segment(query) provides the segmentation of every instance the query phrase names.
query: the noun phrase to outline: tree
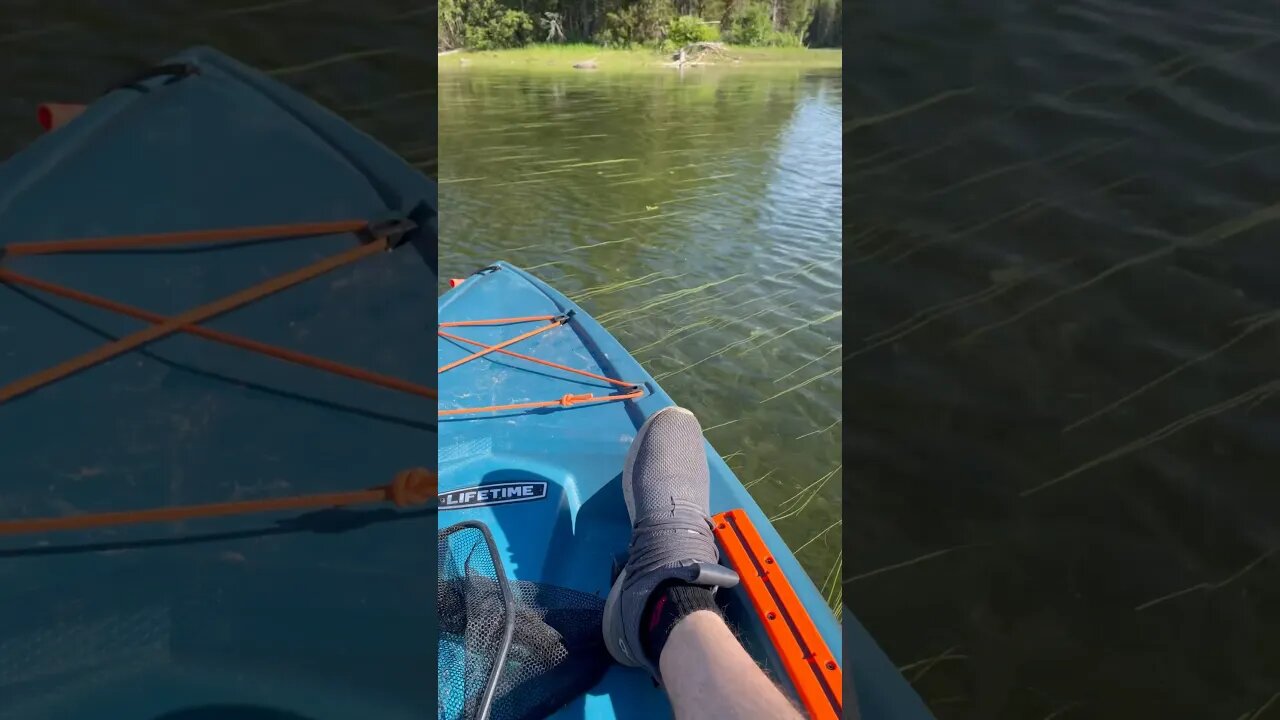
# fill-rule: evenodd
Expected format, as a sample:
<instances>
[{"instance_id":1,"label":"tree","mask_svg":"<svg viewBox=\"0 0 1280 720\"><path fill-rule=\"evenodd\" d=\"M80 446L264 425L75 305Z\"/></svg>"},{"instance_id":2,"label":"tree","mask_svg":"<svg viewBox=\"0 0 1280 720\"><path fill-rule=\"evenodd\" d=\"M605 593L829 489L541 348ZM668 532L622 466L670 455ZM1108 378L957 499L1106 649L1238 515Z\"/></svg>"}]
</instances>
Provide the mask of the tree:
<instances>
[{"instance_id":1,"label":"tree","mask_svg":"<svg viewBox=\"0 0 1280 720\"><path fill-rule=\"evenodd\" d=\"M544 18L539 21L540 25L548 31L545 42L549 42L557 41L564 42L566 38L562 26L559 13L551 12L544 12Z\"/></svg>"},{"instance_id":2,"label":"tree","mask_svg":"<svg viewBox=\"0 0 1280 720\"><path fill-rule=\"evenodd\" d=\"M438 50L443 51L458 48L463 44L463 37L465 24L460 0L441 0L438 5Z\"/></svg>"},{"instance_id":3,"label":"tree","mask_svg":"<svg viewBox=\"0 0 1280 720\"><path fill-rule=\"evenodd\" d=\"M813 10L812 19L808 26L805 36L806 44L812 47L840 47L842 43L842 20L841 13L842 9L840 0L818 0Z\"/></svg>"},{"instance_id":4,"label":"tree","mask_svg":"<svg viewBox=\"0 0 1280 720\"><path fill-rule=\"evenodd\" d=\"M841 37L841 0L439 0L438 46L442 50L465 46L477 49L515 46L531 41L556 42L576 42L593 41L608 45L627 46L672 41L672 18L684 18L678 32L690 34L696 21L709 33L706 21L719 19L719 32L727 40L739 44L771 45L804 43L813 46L839 46Z\"/></svg>"},{"instance_id":5,"label":"tree","mask_svg":"<svg viewBox=\"0 0 1280 720\"><path fill-rule=\"evenodd\" d=\"M665 33L666 26L673 13L673 6L670 0L615 0L615 9L605 15L604 28L597 40L603 44L623 47L659 41Z\"/></svg>"}]
</instances>

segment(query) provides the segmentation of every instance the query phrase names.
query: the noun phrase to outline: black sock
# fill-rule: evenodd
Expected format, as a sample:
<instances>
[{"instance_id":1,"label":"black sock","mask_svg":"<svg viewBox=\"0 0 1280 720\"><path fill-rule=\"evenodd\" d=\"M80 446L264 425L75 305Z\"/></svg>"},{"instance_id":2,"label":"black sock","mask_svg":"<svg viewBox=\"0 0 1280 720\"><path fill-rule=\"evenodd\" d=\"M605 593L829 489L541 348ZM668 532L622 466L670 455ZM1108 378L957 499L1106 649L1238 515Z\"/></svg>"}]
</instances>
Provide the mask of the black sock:
<instances>
[{"instance_id":1,"label":"black sock","mask_svg":"<svg viewBox=\"0 0 1280 720\"><path fill-rule=\"evenodd\" d=\"M647 657L656 665L659 659L672 630L681 619L697 610L709 610L720 614L719 608L715 605L711 589L677 581L673 581L659 586L650 597L643 617L642 640Z\"/></svg>"}]
</instances>

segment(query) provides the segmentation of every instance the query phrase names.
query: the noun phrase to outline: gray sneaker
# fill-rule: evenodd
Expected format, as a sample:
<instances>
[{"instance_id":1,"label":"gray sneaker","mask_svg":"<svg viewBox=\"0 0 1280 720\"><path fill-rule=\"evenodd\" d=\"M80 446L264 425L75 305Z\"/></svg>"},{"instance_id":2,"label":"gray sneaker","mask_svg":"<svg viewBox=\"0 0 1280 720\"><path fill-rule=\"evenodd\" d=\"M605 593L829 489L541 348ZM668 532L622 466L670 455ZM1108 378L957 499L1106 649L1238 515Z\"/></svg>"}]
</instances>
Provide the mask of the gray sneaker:
<instances>
[{"instance_id":1,"label":"gray sneaker","mask_svg":"<svg viewBox=\"0 0 1280 720\"><path fill-rule=\"evenodd\" d=\"M646 668L656 680L660 677L656 664L647 658L641 636L642 616L650 597L662 582L675 580L715 589L737 585L739 578L735 571L718 564L719 556L709 516L709 474L703 438L698 421L689 410L670 406L648 418L633 441L623 470L623 491L633 530L626 563L613 585L604 609L603 627L604 641L611 655L621 664Z\"/></svg>"}]
</instances>

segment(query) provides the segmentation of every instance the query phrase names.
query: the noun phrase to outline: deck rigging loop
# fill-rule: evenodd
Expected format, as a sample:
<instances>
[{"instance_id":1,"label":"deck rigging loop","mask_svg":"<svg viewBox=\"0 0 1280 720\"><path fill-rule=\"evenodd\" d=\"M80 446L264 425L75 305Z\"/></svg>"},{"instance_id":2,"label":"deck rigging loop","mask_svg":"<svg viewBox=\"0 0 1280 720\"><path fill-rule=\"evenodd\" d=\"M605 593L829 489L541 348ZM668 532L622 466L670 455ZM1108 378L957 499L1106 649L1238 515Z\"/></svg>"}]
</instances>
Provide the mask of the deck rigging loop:
<instances>
[{"instance_id":1,"label":"deck rigging loop","mask_svg":"<svg viewBox=\"0 0 1280 720\"><path fill-rule=\"evenodd\" d=\"M417 225L410 220L397 218L375 221L353 220L312 222L9 244L0 248L0 284L21 285L149 322L151 326L0 387L0 404L172 334L182 332L345 377L434 400L437 390L416 383L201 326L197 324L373 254L397 248ZM329 235L348 232L357 234L362 242L354 247L261 282L214 301L171 317L14 272L2 266L5 259L16 256L109 251ZM389 484L355 491L97 513L60 517L0 520L0 535L28 534L303 509L318 509L389 502L401 509L427 504L437 496L437 472L418 467L399 472Z\"/></svg>"},{"instance_id":2,"label":"deck rigging loop","mask_svg":"<svg viewBox=\"0 0 1280 720\"><path fill-rule=\"evenodd\" d=\"M475 346L480 350L439 367L438 375L491 353L501 354L612 384L625 390L616 394L599 396L589 393L576 394L567 393L558 399L497 405L439 410L438 417L508 410L519 410L545 408L569 408L577 405L638 399L646 394L641 384L589 372L507 349L512 345L566 324L572 320L575 313L571 310L559 315L546 315L439 322L438 328L485 326L540 322L546 324L493 345L487 344L439 329L438 336L457 342Z\"/></svg>"},{"instance_id":3,"label":"deck rigging loop","mask_svg":"<svg viewBox=\"0 0 1280 720\"><path fill-rule=\"evenodd\" d=\"M0 404L174 333L184 332L286 361L430 399L437 399L437 390L416 383L199 326L199 323L382 251L392 250L402 244L416 225L408 219L396 219L373 221L349 220L222 228L218 229L18 243L0 246L0 262L14 256L113 251L317 236L349 232L361 237L361 244L305 266L258 283L227 296L176 315L169 317L7 270L0 264L0 283L22 285L153 323L148 327L19 380L0 386Z\"/></svg>"},{"instance_id":4,"label":"deck rigging loop","mask_svg":"<svg viewBox=\"0 0 1280 720\"><path fill-rule=\"evenodd\" d=\"M411 468L399 472L390 483L362 490L215 503L167 506L147 509L93 513L69 516L0 520L0 536L83 530L107 527L219 517L303 509L321 509L385 503L389 502L402 509L425 505L437 496L438 473L422 468Z\"/></svg>"}]
</instances>

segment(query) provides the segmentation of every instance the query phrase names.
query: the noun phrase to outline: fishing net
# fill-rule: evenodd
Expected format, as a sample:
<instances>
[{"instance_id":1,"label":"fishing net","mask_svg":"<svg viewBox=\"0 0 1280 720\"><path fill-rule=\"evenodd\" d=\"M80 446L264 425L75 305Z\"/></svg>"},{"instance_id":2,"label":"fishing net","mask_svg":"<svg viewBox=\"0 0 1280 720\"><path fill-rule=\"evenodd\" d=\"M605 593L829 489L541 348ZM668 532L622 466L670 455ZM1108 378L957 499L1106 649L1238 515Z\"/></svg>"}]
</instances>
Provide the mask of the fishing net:
<instances>
[{"instance_id":1,"label":"fishing net","mask_svg":"<svg viewBox=\"0 0 1280 720\"><path fill-rule=\"evenodd\" d=\"M601 632L604 599L590 594L547 584L507 579L488 529L481 523L467 521L440 530L438 541L438 609L440 626L438 720L533 720L546 717L595 685L610 664Z\"/></svg>"}]
</instances>

